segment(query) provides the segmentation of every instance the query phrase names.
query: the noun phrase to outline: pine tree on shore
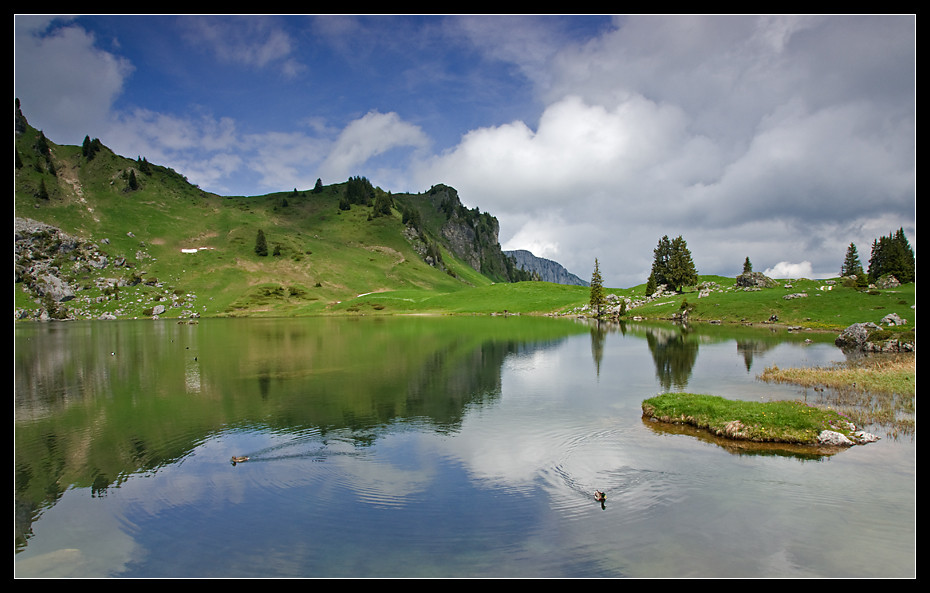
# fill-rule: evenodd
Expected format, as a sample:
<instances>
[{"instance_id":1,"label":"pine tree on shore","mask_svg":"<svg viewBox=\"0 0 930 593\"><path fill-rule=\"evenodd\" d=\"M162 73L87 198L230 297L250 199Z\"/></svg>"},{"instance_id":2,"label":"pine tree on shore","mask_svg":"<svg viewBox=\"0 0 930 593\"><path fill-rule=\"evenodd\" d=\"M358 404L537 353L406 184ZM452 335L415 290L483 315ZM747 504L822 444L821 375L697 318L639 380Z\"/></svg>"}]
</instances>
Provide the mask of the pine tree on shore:
<instances>
[{"instance_id":1,"label":"pine tree on shore","mask_svg":"<svg viewBox=\"0 0 930 593\"><path fill-rule=\"evenodd\" d=\"M590 284L590 306L595 311L595 315L599 317L605 303L605 297L602 278L599 269L599 263L597 259L595 259L595 263L594 270Z\"/></svg>"}]
</instances>

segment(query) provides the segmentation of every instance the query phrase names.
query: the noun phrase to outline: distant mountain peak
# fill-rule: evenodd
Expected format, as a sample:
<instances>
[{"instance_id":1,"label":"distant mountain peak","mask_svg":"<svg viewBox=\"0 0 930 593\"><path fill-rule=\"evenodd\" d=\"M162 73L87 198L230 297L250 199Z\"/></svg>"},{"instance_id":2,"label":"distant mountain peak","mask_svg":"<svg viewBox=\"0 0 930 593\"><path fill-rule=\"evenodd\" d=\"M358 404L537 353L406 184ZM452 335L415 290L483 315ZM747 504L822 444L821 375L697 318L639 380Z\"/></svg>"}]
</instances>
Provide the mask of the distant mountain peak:
<instances>
[{"instance_id":1,"label":"distant mountain peak","mask_svg":"<svg viewBox=\"0 0 930 593\"><path fill-rule=\"evenodd\" d=\"M518 267L530 272L536 272L539 276L540 280L550 282L569 285L588 286L589 282L585 281L569 271L562 265L552 260L536 256L527 250L511 250L504 253L514 258Z\"/></svg>"}]
</instances>

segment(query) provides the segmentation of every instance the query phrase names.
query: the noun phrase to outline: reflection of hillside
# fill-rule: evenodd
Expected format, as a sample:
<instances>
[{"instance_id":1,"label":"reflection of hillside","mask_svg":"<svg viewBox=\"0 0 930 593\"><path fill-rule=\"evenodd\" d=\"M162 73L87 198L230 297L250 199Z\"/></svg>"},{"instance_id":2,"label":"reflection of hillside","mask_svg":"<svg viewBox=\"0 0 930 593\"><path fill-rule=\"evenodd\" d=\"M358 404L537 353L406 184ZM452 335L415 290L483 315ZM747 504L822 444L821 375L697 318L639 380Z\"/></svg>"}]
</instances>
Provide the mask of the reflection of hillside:
<instances>
[{"instance_id":1,"label":"reflection of hillside","mask_svg":"<svg viewBox=\"0 0 930 593\"><path fill-rule=\"evenodd\" d=\"M654 328L647 329L646 334L647 343L656 367L656 375L663 388L667 390L673 386L678 389L682 389L686 387L696 361L699 347L697 340L689 339L686 332L671 325L668 329Z\"/></svg>"},{"instance_id":2,"label":"reflection of hillside","mask_svg":"<svg viewBox=\"0 0 930 593\"><path fill-rule=\"evenodd\" d=\"M75 323L62 326L48 324L23 326L15 332L15 427L14 478L17 546L24 544L33 520L72 486L89 488L96 497L135 473L151 471L185 457L209 436L236 426L256 426L284 432L315 428L318 432L349 431L363 445L397 422L415 421L442 431L455 430L469 405L492 403L500 394L502 364L508 355L533 347L550 345L580 330L572 324L539 319L511 320L410 319L376 320L284 320L204 320L198 325L178 325L172 322Z\"/></svg>"}]
</instances>

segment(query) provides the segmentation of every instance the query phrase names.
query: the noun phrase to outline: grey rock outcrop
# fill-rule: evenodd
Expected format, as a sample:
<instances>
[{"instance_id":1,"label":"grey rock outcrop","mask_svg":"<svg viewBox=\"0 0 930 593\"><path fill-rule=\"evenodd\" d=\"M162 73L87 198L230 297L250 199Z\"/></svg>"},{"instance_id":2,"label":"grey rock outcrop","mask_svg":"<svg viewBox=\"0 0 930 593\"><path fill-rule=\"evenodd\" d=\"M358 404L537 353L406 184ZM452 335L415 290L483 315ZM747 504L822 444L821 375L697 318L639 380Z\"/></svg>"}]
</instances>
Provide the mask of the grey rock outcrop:
<instances>
[{"instance_id":1,"label":"grey rock outcrop","mask_svg":"<svg viewBox=\"0 0 930 593\"><path fill-rule=\"evenodd\" d=\"M835 340L835 344L842 348L854 348L859 349L867 342L870 332L881 328L870 321L865 323L856 323L849 326L841 332Z\"/></svg>"},{"instance_id":2,"label":"grey rock outcrop","mask_svg":"<svg viewBox=\"0 0 930 593\"><path fill-rule=\"evenodd\" d=\"M513 250L503 252L514 258L517 266L529 272L536 273L540 280L560 284L568 285L589 286L589 282L585 281L569 271L560 264L552 260L536 256L528 250Z\"/></svg>"},{"instance_id":3,"label":"grey rock outcrop","mask_svg":"<svg viewBox=\"0 0 930 593\"><path fill-rule=\"evenodd\" d=\"M870 322L852 324L844 329L835 340L836 345L845 350L856 350L864 352L912 352L916 350L915 343L911 341L904 335L884 330L877 324Z\"/></svg>"},{"instance_id":4,"label":"grey rock outcrop","mask_svg":"<svg viewBox=\"0 0 930 593\"><path fill-rule=\"evenodd\" d=\"M736 286L743 288L771 288L779 285L776 281L759 272L746 272L736 277Z\"/></svg>"},{"instance_id":5,"label":"grey rock outcrop","mask_svg":"<svg viewBox=\"0 0 930 593\"><path fill-rule=\"evenodd\" d=\"M474 269L497 281L514 281L528 275L514 266L513 260L504 254L499 243L499 221L493 216L476 208L468 209L461 203L456 189L442 184L436 184L424 196L434 211L445 215L445 220L438 229L439 237L447 249Z\"/></svg>"},{"instance_id":6,"label":"grey rock outcrop","mask_svg":"<svg viewBox=\"0 0 930 593\"><path fill-rule=\"evenodd\" d=\"M892 275L888 274L876 280L875 285L878 288L884 289L895 288L901 285L896 277Z\"/></svg>"},{"instance_id":7,"label":"grey rock outcrop","mask_svg":"<svg viewBox=\"0 0 930 593\"><path fill-rule=\"evenodd\" d=\"M881 323L887 325L891 326L895 326L906 325L907 321L903 319L895 313L890 313L881 320Z\"/></svg>"},{"instance_id":8,"label":"grey rock outcrop","mask_svg":"<svg viewBox=\"0 0 930 593\"><path fill-rule=\"evenodd\" d=\"M64 302L74 298L74 291L59 275L60 258L76 259L75 252L82 252L81 243L75 238L68 235L57 228L34 220L23 218L14 218L14 283L25 283L37 295L49 298L55 302Z\"/></svg>"}]
</instances>

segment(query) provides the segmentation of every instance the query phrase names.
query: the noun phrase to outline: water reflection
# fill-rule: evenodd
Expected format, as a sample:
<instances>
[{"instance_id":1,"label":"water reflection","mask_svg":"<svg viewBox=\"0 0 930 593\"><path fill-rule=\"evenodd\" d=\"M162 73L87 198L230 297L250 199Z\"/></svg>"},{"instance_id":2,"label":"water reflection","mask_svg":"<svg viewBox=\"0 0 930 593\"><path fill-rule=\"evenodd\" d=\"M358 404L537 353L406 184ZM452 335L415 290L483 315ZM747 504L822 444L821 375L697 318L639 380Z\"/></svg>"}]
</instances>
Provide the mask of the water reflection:
<instances>
[{"instance_id":1,"label":"water reflection","mask_svg":"<svg viewBox=\"0 0 930 593\"><path fill-rule=\"evenodd\" d=\"M409 422L443 434L457 431L468 406L492 404L501 394L501 370L505 357L548 345L585 330L572 324L547 324L454 319L450 320L382 320L369 323L323 320L298 322L205 320L198 325L177 325L170 322L43 324L19 327L15 335L15 450L16 546L24 547L32 522L71 487L89 487L93 497L101 497L132 475L154 471L183 459L208 437L234 426L260 426L279 433L299 435L312 431L324 444L331 433L350 439L353 447L370 447L384 427ZM252 452L252 461L291 457L318 458L332 451L311 450L286 453Z\"/></svg>"},{"instance_id":2,"label":"water reflection","mask_svg":"<svg viewBox=\"0 0 930 593\"><path fill-rule=\"evenodd\" d=\"M756 355L764 354L773 348L776 344L757 339L744 338L736 340L737 352L741 354L745 362L745 367L747 371L751 370Z\"/></svg>"},{"instance_id":3,"label":"water reflection","mask_svg":"<svg viewBox=\"0 0 930 593\"><path fill-rule=\"evenodd\" d=\"M699 346L697 342L689 337L687 328L683 326L672 326L668 329L649 328L646 333L647 343L655 364L657 377L663 389L669 390L673 387L679 390L685 390L697 359Z\"/></svg>"},{"instance_id":4,"label":"water reflection","mask_svg":"<svg viewBox=\"0 0 930 593\"><path fill-rule=\"evenodd\" d=\"M759 443L730 439L717 436L709 432L688 425L664 423L644 417L643 425L656 434L669 435L685 435L698 440L712 444L734 455L741 456L768 456L789 457L802 461L822 461L844 450L839 447L832 448L786 443Z\"/></svg>"},{"instance_id":5,"label":"water reflection","mask_svg":"<svg viewBox=\"0 0 930 593\"><path fill-rule=\"evenodd\" d=\"M642 422L640 402L658 389L682 388L751 393L755 378L738 370L746 365L742 343L761 342L751 348L757 358L778 354L780 363L833 350L794 348L784 337L658 324L611 324L513 317L469 318L258 320L204 320L193 326L168 322L25 324L15 330L15 513L17 568L35 574L50 566L77 576L637 576L655 574L656 568L690 566L693 552L710 553L700 542L721 530L721 515L751 524L756 508L741 509L744 500L765 508L778 507L781 483L816 499L826 480L852 492L845 474L819 477L803 473L811 464L801 451L746 449ZM795 542L792 530L811 524L822 509L803 507L778 518L786 527L767 525L764 542ZM762 574L755 559L725 546L723 556L707 563L711 575ZM608 493L603 509L592 497L597 488ZM246 455L250 460L232 466L231 455ZM677 574L702 574L692 565ZM871 503L868 496L842 508ZM773 475L763 461L779 464Z\"/></svg>"}]
</instances>

